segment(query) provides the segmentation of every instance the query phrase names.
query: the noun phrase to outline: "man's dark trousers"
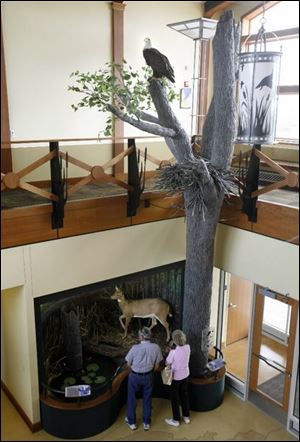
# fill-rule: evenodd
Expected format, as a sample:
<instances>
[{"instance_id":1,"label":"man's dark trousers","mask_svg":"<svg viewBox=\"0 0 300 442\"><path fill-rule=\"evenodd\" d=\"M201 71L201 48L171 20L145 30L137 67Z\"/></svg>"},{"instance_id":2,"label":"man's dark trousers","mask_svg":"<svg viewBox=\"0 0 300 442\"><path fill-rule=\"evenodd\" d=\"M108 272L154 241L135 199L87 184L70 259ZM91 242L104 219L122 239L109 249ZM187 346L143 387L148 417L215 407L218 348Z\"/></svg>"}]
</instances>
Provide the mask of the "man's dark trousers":
<instances>
[{"instance_id":1,"label":"man's dark trousers","mask_svg":"<svg viewBox=\"0 0 300 442\"><path fill-rule=\"evenodd\" d=\"M152 393L153 385L153 372L144 375L132 373L130 373L128 379L128 389L127 412L127 416L129 424L136 424L136 408L137 402L136 395L141 389L143 400L143 424L150 424L151 422Z\"/></svg>"}]
</instances>

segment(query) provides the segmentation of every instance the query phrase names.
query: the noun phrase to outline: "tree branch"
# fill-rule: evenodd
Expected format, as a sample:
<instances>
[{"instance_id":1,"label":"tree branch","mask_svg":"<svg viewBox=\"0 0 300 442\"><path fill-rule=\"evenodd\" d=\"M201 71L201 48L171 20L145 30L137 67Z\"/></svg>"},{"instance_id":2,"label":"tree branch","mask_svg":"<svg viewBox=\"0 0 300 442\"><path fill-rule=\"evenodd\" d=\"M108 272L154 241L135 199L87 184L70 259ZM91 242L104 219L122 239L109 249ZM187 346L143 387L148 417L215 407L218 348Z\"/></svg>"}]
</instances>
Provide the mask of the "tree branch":
<instances>
[{"instance_id":1,"label":"tree branch","mask_svg":"<svg viewBox=\"0 0 300 442\"><path fill-rule=\"evenodd\" d=\"M160 80L152 78L149 85L149 91L157 113L159 121L164 125L173 129L176 131L176 136L171 139L166 139L166 143L177 160L179 162L187 161L192 159L193 155L190 140L187 134L176 117L170 105L166 94L165 89Z\"/></svg>"},{"instance_id":2,"label":"tree branch","mask_svg":"<svg viewBox=\"0 0 300 442\"><path fill-rule=\"evenodd\" d=\"M160 124L159 121L159 119L157 117L143 111L138 114L139 118L145 121L151 122L156 124Z\"/></svg>"},{"instance_id":3,"label":"tree branch","mask_svg":"<svg viewBox=\"0 0 300 442\"><path fill-rule=\"evenodd\" d=\"M152 124L137 120L132 117L126 115L112 105L108 105L107 107L109 111L119 118L123 121L126 122L139 129L146 132L163 137L169 137L173 138L176 134L175 130L156 124Z\"/></svg>"}]
</instances>

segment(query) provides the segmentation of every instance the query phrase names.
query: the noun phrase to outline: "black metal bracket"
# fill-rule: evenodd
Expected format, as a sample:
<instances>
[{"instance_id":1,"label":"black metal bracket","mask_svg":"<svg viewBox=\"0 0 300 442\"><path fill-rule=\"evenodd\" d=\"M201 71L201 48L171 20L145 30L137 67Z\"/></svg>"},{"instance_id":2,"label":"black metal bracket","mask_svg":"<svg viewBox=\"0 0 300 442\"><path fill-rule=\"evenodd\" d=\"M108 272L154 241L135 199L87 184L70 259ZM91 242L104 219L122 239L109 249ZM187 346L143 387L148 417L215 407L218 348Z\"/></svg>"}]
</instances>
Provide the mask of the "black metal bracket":
<instances>
[{"instance_id":1,"label":"black metal bracket","mask_svg":"<svg viewBox=\"0 0 300 442\"><path fill-rule=\"evenodd\" d=\"M261 145L255 144L253 147L250 158L249 165L247 168L246 175L243 185L240 192L240 196L243 203L242 208L242 212L248 215L248 220L252 222L257 222L257 206L256 208L257 197L252 197L251 194L258 189L259 176L260 160L255 153L255 149L261 150Z\"/></svg>"},{"instance_id":2,"label":"black metal bracket","mask_svg":"<svg viewBox=\"0 0 300 442\"><path fill-rule=\"evenodd\" d=\"M52 229L63 228L64 206L67 200L67 179L66 174L64 168L64 175L62 178L62 160L59 156L59 143L56 141L54 141L49 143L50 152L57 150L57 154L54 158L50 160L51 182L51 189L52 193L58 197L58 201L52 201L53 208L52 215ZM66 171L68 168L68 161L66 161Z\"/></svg>"},{"instance_id":3,"label":"black metal bracket","mask_svg":"<svg viewBox=\"0 0 300 442\"><path fill-rule=\"evenodd\" d=\"M140 204L140 197L143 191L145 186L145 176L147 153L147 147L145 150L144 162L140 164L140 151L137 152L135 143L135 139L128 139L128 148L133 147L133 151L128 157L128 184L133 187L133 191L128 191L127 216L135 216L138 208ZM140 172L139 169L139 163L140 165Z\"/></svg>"}]
</instances>

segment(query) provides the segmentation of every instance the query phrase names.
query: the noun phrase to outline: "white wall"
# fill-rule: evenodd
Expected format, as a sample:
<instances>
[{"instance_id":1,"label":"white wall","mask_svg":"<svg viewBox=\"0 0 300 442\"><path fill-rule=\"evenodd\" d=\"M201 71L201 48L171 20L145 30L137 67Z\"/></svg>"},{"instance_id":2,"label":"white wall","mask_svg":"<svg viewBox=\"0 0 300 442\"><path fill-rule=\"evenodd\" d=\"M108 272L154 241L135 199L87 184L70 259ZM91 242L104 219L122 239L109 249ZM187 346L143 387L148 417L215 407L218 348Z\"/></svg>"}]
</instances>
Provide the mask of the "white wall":
<instances>
[{"instance_id":1,"label":"white wall","mask_svg":"<svg viewBox=\"0 0 300 442\"><path fill-rule=\"evenodd\" d=\"M76 70L93 72L106 62L111 60L111 5L106 1L3 1L1 5L9 107L10 128L15 131L16 140L25 140L60 138L96 137L99 131L104 128L105 115L94 110L86 109L74 112L70 104L78 102L79 94L67 91L68 86L72 84L70 74Z\"/></svg>"},{"instance_id":2,"label":"white wall","mask_svg":"<svg viewBox=\"0 0 300 442\"><path fill-rule=\"evenodd\" d=\"M3 250L4 255L2 255L4 259L1 259L1 289L5 289L18 286L26 284L25 283L24 253L23 247L19 247L13 248Z\"/></svg>"},{"instance_id":3,"label":"white wall","mask_svg":"<svg viewBox=\"0 0 300 442\"><path fill-rule=\"evenodd\" d=\"M33 364L36 360L35 334L29 334L30 328L30 323L34 323L33 304L31 301L30 316L27 315L27 303L30 299L27 295L25 286L8 289L1 292L1 318L3 337L3 348L4 358L2 362L2 379L12 395L16 398L19 405L25 412L31 422L37 422L39 419L39 414L37 372L37 366Z\"/></svg>"},{"instance_id":4,"label":"white wall","mask_svg":"<svg viewBox=\"0 0 300 442\"><path fill-rule=\"evenodd\" d=\"M30 246L31 262L33 289L33 296L35 297L112 278L133 273L178 261L185 259L184 224L183 219L175 219L171 221L163 221L107 231L54 241L41 243ZM49 278L45 274L45 269L49 270Z\"/></svg>"},{"instance_id":5,"label":"white wall","mask_svg":"<svg viewBox=\"0 0 300 442\"><path fill-rule=\"evenodd\" d=\"M221 224L218 224L216 239L215 258L215 266L228 272L283 294L288 294L295 299L299 299L299 246L290 243Z\"/></svg>"}]
</instances>

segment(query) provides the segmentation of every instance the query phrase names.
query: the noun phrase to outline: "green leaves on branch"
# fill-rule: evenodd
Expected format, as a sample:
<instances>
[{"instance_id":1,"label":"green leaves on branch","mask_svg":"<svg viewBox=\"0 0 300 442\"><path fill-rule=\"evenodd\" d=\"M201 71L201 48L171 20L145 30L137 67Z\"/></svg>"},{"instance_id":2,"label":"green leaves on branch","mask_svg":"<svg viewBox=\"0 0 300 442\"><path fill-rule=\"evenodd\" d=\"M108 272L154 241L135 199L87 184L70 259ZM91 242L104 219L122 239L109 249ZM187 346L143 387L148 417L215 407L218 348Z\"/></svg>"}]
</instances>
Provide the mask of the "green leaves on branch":
<instances>
[{"instance_id":1,"label":"green leaves on branch","mask_svg":"<svg viewBox=\"0 0 300 442\"><path fill-rule=\"evenodd\" d=\"M71 74L75 81L74 85L68 87L68 90L83 94L83 98L76 104L72 104L72 108L76 111L80 108L86 107L90 108L95 107L102 112L108 112L108 105L112 105L125 115L140 119L141 112L146 111L152 108L152 101L148 89L149 84L148 80L152 75L152 70L148 67L143 67L141 73L134 71L130 65L124 60L123 65L115 63L109 62L105 64L105 68L101 69L94 73L82 73L77 70ZM168 100L171 102L178 98L178 96L170 83L165 79L161 80L166 88ZM111 135L113 127L111 116L106 120L105 136Z\"/></svg>"}]
</instances>

